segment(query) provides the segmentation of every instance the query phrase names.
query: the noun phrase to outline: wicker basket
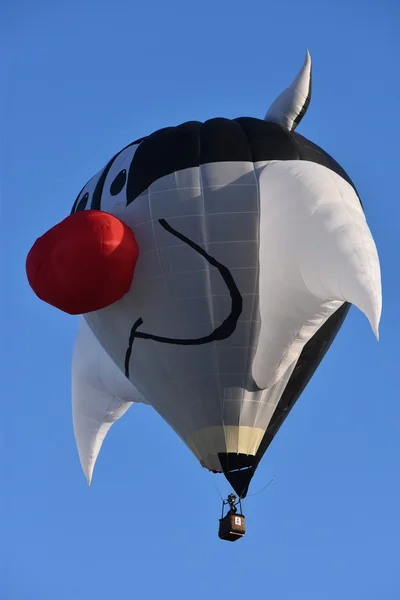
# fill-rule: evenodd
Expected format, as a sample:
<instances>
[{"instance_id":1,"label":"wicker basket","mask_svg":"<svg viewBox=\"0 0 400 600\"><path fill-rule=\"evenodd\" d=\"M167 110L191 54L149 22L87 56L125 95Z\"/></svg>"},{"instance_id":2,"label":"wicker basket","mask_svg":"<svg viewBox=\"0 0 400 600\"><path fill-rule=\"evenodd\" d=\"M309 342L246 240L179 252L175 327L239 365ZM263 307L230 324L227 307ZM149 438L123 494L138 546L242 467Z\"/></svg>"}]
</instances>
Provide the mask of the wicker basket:
<instances>
[{"instance_id":1,"label":"wicker basket","mask_svg":"<svg viewBox=\"0 0 400 600\"><path fill-rule=\"evenodd\" d=\"M219 537L224 540L229 541L235 541L243 537L246 531L245 526L245 517L241 514L235 514L229 513L220 520L219 529Z\"/></svg>"}]
</instances>

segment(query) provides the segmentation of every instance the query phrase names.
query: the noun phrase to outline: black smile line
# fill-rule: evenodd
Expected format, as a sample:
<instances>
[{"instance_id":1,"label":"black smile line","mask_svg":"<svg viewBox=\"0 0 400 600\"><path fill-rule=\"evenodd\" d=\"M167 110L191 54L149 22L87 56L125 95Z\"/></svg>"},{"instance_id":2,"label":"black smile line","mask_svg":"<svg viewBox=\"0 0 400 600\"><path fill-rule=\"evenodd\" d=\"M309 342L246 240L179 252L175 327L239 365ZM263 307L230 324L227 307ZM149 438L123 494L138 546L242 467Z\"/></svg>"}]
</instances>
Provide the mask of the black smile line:
<instances>
[{"instance_id":1,"label":"black smile line","mask_svg":"<svg viewBox=\"0 0 400 600\"><path fill-rule=\"evenodd\" d=\"M129 364L131 356L133 343L135 339L148 339L162 343L180 345L200 345L227 338L231 336L235 329L239 318L241 314L243 302L242 297L228 268L220 263L197 244L172 227L165 219L160 219L159 222L164 229L188 245L199 254L206 259L209 264L218 269L230 293L231 299L231 311L227 318L210 334L204 337L183 339L163 337L139 331L138 328L144 323L140 317L134 324L130 333L128 346L125 357L125 374L129 379Z\"/></svg>"}]
</instances>

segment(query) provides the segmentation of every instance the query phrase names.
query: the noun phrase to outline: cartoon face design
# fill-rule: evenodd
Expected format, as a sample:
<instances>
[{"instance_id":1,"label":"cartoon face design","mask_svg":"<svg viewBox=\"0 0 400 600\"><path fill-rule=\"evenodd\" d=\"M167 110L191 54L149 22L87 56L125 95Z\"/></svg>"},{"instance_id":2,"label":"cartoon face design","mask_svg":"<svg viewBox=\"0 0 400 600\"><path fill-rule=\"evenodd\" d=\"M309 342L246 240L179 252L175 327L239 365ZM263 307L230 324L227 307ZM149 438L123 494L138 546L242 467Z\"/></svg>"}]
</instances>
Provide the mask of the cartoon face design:
<instances>
[{"instance_id":1,"label":"cartoon face design","mask_svg":"<svg viewBox=\"0 0 400 600\"><path fill-rule=\"evenodd\" d=\"M273 104L265 120L252 118L212 119L204 123L191 122L158 131L125 147L82 189L73 206L72 213L94 210L114 215L133 232L140 252L129 293L110 305L84 315L99 344L139 393L174 429L206 469L225 473L239 496L244 496L256 465L315 370L345 318L351 302L357 305L368 317L376 333L381 309L379 258L355 189L346 172L322 149L293 131L308 105L311 79L309 56L294 84ZM299 90L304 101L298 104Z\"/></svg>"},{"instance_id":2,"label":"cartoon face design","mask_svg":"<svg viewBox=\"0 0 400 600\"><path fill-rule=\"evenodd\" d=\"M226 285L225 295L230 295L230 309L226 317L210 332L192 337L174 337L142 331L143 319L139 317L132 326L129 353L134 339L147 339L163 343L186 345L199 345L228 338L234 331L243 309L243 298L228 267L209 254L199 243L225 243L218 240L218 229L241 230L234 221L239 214L242 227L249 225L245 230L249 248L258 238L259 204L255 193L242 193L255 185L258 172L268 163L275 160L301 160L302 156L325 165L350 181L342 169L324 152L299 136L290 136L281 126L254 119L215 119L205 123L185 123L179 127L155 132L152 136L134 142L114 157L102 171L85 186L76 199L72 212L88 209L103 210L119 217L133 229L137 237L139 228L150 230L145 224L151 223L151 229L139 243L142 255L145 248L145 259L158 260L165 278L168 274L165 263L167 254L171 265L172 248L178 248L174 253L184 255L179 250L183 243L199 255L191 259L202 266L204 260L215 269L213 280L217 277ZM160 226L173 238L160 257L160 246L156 240L151 249L147 251L148 237L165 238L165 234L155 234ZM192 220L192 229L197 230L193 239L176 229L163 216L167 214L172 220L181 219L184 228ZM238 269L257 269L257 247L248 261L234 267ZM196 226L203 212L203 226L213 233L204 232ZM186 179L180 189L178 179L184 175ZM129 360L124 370L129 377ZM196 270L187 268L188 277ZM152 271L146 262L146 273ZM228 198L223 198L228 187ZM251 281L251 290L257 284ZM184 305L178 314L186 311ZM136 201L137 206L129 206Z\"/></svg>"}]
</instances>

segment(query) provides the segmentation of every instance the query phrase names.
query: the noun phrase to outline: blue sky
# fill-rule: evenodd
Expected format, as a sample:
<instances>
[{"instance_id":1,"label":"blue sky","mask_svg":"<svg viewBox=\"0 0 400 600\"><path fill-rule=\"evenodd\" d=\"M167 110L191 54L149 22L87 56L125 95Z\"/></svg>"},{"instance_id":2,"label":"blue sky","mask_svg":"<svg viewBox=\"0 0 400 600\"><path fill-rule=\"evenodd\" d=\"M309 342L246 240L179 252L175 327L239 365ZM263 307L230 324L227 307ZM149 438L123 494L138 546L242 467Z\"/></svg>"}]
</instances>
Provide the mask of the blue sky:
<instances>
[{"instance_id":1,"label":"blue sky","mask_svg":"<svg viewBox=\"0 0 400 600\"><path fill-rule=\"evenodd\" d=\"M367 3L363 0L324 2L317 0L242 3L235 0L206 0L196 5L185 0L143 2L70 0L62 2L9 0L2 5L3 76L1 165L2 321L2 406L0 516L0 600L58 600L158 598L190 599L251 596L284 600L388 600L400 598L399 551L400 525L400 397L398 379L400 216L398 183L399 163L398 77L400 8L396 0ZM235 545L221 542L216 535L221 503L212 478L198 464L179 439L148 407L133 407L109 434L100 456L90 492L81 471L72 431L70 397L70 361L78 321L38 301L25 278L25 257L34 239L67 215L80 187L124 145L162 126L215 116L263 116L271 101L289 83L301 65L306 47L310 49L314 64L313 99L298 131L323 147L346 168L359 190L381 258L384 298L380 343L376 342L365 317L353 308L333 347L264 458L251 487L254 494L274 476L275 484L246 502L248 535ZM143 455L143 437L157 438L159 445ZM216 483L224 494L228 489L219 477Z\"/></svg>"}]
</instances>

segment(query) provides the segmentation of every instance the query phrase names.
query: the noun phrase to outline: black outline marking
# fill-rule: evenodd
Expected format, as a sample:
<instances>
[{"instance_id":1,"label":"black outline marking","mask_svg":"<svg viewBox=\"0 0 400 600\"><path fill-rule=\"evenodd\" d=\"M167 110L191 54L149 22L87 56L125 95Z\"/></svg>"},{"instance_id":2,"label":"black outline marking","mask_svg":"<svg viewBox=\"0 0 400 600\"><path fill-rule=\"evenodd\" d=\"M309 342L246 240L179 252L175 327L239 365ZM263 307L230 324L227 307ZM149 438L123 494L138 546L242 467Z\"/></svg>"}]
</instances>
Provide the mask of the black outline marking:
<instances>
[{"instance_id":1,"label":"black outline marking","mask_svg":"<svg viewBox=\"0 0 400 600\"><path fill-rule=\"evenodd\" d=\"M159 224L167 231L191 247L199 254L206 259L209 264L218 269L230 293L231 299L231 311L227 318L209 335L198 338L190 338L184 339L163 337L139 331L138 328L144 323L141 318L137 319L132 328L130 333L128 346L125 357L125 375L129 379L129 363L132 351L133 342L136 338L143 339L148 339L162 343L178 345L201 345L215 341L226 339L232 335L236 328L237 322L242 312L243 304L243 300L239 290L228 268L209 255L206 251L194 242L176 230L164 219L160 219Z\"/></svg>"},{"instance_id":2,"label":"black outline marking","mask_svg":"<svg viewBox=\"0 0 400 600\"><path fill-rule=\"evenodd\" d=\"M82 188L76 198L72 207L70 215L71 213L72 215L75 211L78 204L78 202L82 192L85 188L87 184L87 182Z\"/></svg>"},{"instance_id":3,"label":"black outline marking","mask_svg":"<svg viewBox=\"0 0 400 600\"><path fill-rule=\"evenodd\" d=\"M86 192L78 203L75 209L75 213L80 212L85 210L89 199L89 194L90 193Z\"/></svg>"},{"instance_id":4,"label":"black outline marking","mask_svg":"<svg viewBox=\"0 0 400 600\"><path fill-rule=\"evenodd\" d=\"M138 140L136 140L126 146L121 150L108 162L101 175L96 185L93 195L91 205L91 210L101 210L101 204L102 196L106 179L115 161L118 157L123 152L127 149L135 145L139 145L145 138L141 138Z\"/></svg>"},{"instance_id":5,"label":"black outline marking","mask_svg":"<svg viewBox=\"0 0 400 600\"><path fill-rule=\"evenodd\" d=\"M127 349L125 357L125 374L128 379L129 377L129 364L131 356L133 343L134 341L136 330L139 326L143 324L143 319L139 318L132 327L129 339L128 349Z\"/></svg>"}]
</instances>

